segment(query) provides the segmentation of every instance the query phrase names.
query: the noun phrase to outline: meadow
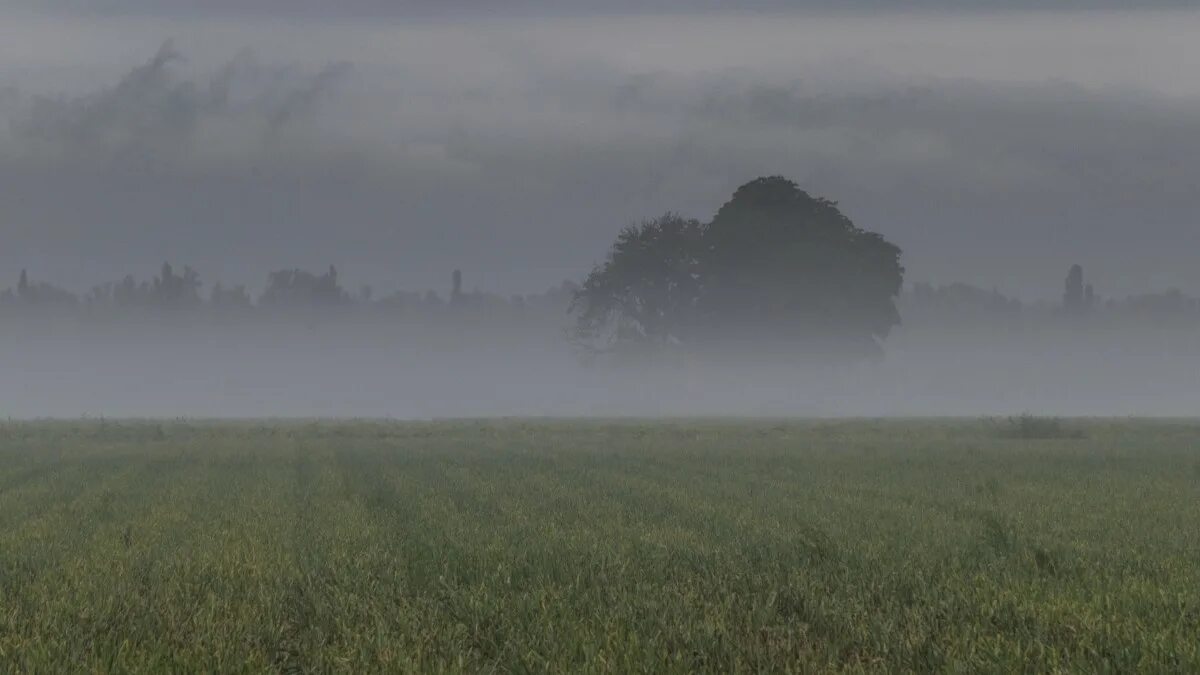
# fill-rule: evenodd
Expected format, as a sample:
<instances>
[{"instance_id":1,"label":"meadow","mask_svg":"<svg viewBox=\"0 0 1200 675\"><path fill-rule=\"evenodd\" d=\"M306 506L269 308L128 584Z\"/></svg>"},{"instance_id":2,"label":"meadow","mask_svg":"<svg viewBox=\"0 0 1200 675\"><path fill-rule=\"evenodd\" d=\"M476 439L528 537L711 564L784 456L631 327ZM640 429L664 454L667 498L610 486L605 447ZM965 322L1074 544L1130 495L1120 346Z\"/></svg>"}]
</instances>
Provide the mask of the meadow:
<instances>
[{"instance_id":1,"label":"meadow","mask_svg":"<svg viewBox=\"0 0 1200 675\"><path fill-rule=\"evenodd\" d=\"M1071 433L1021 434L989 421L745 421L155 422L74 421L0 424L0 672L1200 672L1200 421L1070 420Z\"/></svg>"}]
</instances>

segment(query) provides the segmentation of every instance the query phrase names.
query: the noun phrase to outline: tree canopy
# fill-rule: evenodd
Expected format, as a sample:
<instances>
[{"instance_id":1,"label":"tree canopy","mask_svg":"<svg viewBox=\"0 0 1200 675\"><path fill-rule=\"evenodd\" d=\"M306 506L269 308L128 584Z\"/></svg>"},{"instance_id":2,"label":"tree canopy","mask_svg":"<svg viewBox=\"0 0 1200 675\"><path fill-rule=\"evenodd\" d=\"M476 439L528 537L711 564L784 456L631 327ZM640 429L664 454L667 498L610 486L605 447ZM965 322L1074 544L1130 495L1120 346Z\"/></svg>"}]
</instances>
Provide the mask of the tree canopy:
<instances>
[{"instance_id":1,"label":"tree canopy","mask_svg":"<svg viewBox=\"0 0 1200 675\"><path fill-rule=\"evenodd\" d=\"M900 319L894 303L902 285L901 250L878 234L856 227L830 200L811 196L785 177L765 177L741 186L707 225L672 214L621 231L605 262L594 269L575 296L576 334L581 341L598 349L639 345L716 345L734 342L742 345L770 342L864 354L874 351Z\"/></svg>"},{"instance_id":2,"label":"tree canopy","mask_svg":"<svg viewBox=\"0 0 1200 675\"><path fill-rule=\"evenodd\" d=\"M572 309L578 311L577 334L585 343L618 342L625 344L644 344L661 345L686 340L687 331L696 327L701 275L699 270L704 230L698 221L685 219L672 212L659 217L621 230L607 261L590 275L576 294Z\"/></svg>"}]
</instances>

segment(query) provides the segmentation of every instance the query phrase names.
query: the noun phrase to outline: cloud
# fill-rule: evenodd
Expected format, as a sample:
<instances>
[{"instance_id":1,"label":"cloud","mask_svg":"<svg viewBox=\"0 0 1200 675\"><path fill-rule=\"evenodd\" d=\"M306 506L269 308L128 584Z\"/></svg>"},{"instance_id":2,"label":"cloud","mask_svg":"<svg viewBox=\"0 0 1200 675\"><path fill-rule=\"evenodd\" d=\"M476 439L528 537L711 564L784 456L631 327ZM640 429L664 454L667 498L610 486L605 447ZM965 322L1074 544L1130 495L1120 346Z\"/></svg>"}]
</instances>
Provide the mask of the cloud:
<instances>
[{"instance_id":1,"label":"cloud","mask_svg":"<svg viewBox=\"0 0 1200 675\"><path fill-rule=\"evenodd\" d=\"M197 43L222 44L254 32L189 33L104 83L53 95L10 90L0 100L8 125L0 143L0 268L34 267L77 288L171 260L196 266L208 280L260 284L268 268L336 264L352 278L386 288L438 286L451 268L462 267L472 282L499 290L532 291L587 271L621 225L669 209L706 219L740 183L762 174L786 173L816 193L839 199L854 220L901 243L913 279L966 280L1025 294L1055 294L1067 265L1082 261L1105 293L1200 284L1188 247L1200 208L1200 105L1192 89L1089 80L1093 72L1111 76L1105 51L1087 51L1084 67L1050 58L1077 43L1069 30L1017 22L1000 35L992 22L881 26L860 19L794 26L817 53L778 51L797 41L789 30L760 23L697 20L670 34L654 22L606 19L509 27L513 33L474 23L448 23L393 35L370 28L305 28L323 49L303 62L261 34L254 51L207 53ZM873 35L953 34L985 51L1032 30L1036 28L1045 71L1077 74L1074 80L1047 81L1019 63L997 72L987 60L969 68L956 58L934 74L922 69L933 60L917 40L881 44L878 54L838 42ZM718 58L707 46L718 33L742 46L738 55ZM849 61L829 55L861 53L870 59ZM1090 29L1114 34L1120 23ZM959 54L948 41L941 53Z\"/></svg>"},{"instance_id":2,"label":"cloud","mask_svg":"<svg viewBox=\"0 0 1200 675\"><path fill-rule=\"evenodd\" d=\"M222 152L262 153L297 121L311 112L348 72L347 64L331 64L313 75L298 74L291 69L262 67L249 53L240 54L205 81L182 79L172 69L185 58L168 39L148 61L132 69L114 84L80 96L36 96L27 105L9 104L10 143L2 149L9 163L61 163L68 166L95 165L106 170L143 166L161 168L167 163L180 165Z\"/></svg>"}]
</instances>

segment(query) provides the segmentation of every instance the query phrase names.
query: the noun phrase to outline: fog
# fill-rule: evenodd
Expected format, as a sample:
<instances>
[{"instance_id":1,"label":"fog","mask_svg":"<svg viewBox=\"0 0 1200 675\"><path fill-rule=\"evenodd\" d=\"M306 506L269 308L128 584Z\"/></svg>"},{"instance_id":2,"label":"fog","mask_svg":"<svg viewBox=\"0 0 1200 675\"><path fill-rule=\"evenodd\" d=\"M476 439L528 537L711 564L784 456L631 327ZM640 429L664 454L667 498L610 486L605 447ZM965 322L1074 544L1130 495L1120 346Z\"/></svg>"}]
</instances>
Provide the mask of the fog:
<instances>
[{"instance_id":1,"label":"fog","mask_svg":"<svg viewBox=\"0 0 1200 675\"><path fill-rule=\"evenodd\" d=\"M1064 336L1056 343L1028 340L978 346L957 344L938 349L901 340L882 363L841 372L767 363L722 369L714 366L605 369L580 367L559 345L522 341L469 349L386 341L406 336L395 331L376 331L353 340L339 331L336 339L316 331L280 345L278 334L263 331L253 335L214 337L183 347L130 335L81 350L71 337L57 337L4 350L1 406L8 417L379 417L409 419L497 416L892 416L1013 415L1028 411L1057 415L1191 416L1197 408L1196 367L1200 357L1194 345L1184 353L1166 353L1162 337L1131 345L1125 338L1084 350Z\"/></svg>"},{"instance_id":2,"label":"fog","mask_svg":"<svg viewBox=\"0 0 1200 675\"><path fill-rule=\"evenodd\" d=\"M1066 317L1050 304L1027 305L1015 312L990 305L923 300L909 291L900 299L905 323L888 337L881 356L848 365L820 351L791 346L769 350L758 344L695 355L641 359L583 353L567 337L570 326L563 296L531 297L518 305L453 304L439 300L436 306L357 305L327 310L240 313L215 310L132 310L112 315L45 309L21 314L3 313L0 407L9 417L380 417L410 419L499 416L930 416L1014 414L1188 416L1200 403L1197 375L1200 353L1200 301L1170 294L1111 303L1087 317ZM464 297L503 303L470 293Z\"/></svg>"},{"instance_id":3,"label":"fog","mask_svg":"<svg viewBox=\"0 0 1200 675\"><path fill-rule=\"evenodd\" d=\"M94 311L0 307L0 416L334 416L411 418L510 415L1005 415L1025 411L1064 415L1189 415L1200 402L1200 322L1188 293L1200 294L1200 83L1199 12L1165 1L1137 11L1108 11L1115 3L1065 3L1054 11L1002 11L1008 2L967 13L933 0L872 12L877 3L760 3L729 12L721 3L517 3L504 12L476 3L209 3L113 1L104 3L0 2L0 290L15 284L21 270L83 298L99 283L152 277L164 260L198 269L205 299L216 282L260 293L270 270L337 268L349 294L369 283L375 300L337 311L232 318L211 312L107 314ZM624 226L669 210L707 220L741 183L778 173L837 203L855 223L901 246L906 273L900 325L883 341L881 358L835 368L818 352L762 353L752 348L666 363L589 362L567 338L569 293L540 294L586 277ZM447 292L452 269L463 269L468 285L510 303L494 311L409 311L377 304L397 292ZM921 282L997 290L1024 303L1016 315L930 305L913 294ZM1072 321L1057 311L1068 266L1081 263L1108 308ZM1166 309L1143 298L1182 288Z\"/></svg>"}]
</instances>

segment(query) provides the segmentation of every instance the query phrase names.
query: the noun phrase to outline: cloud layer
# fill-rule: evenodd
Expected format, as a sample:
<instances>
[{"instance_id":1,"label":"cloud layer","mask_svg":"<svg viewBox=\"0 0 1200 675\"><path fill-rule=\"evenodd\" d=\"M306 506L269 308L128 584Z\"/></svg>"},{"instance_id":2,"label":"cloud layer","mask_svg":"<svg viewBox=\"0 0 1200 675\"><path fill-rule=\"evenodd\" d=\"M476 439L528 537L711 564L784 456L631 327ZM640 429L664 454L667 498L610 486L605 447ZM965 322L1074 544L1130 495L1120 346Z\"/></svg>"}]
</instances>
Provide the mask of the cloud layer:
<instances>
[{"instance_id":1,"label":"cloud layer","mask_svg":"<svg viewBox=\"0 0 1200 675\"><path fill-rule=\"evenodd\" d=\"M1162 66L1195 54L1181 38L1200 25L1197 14L1091 15L1082 28L1068 16L991 18L743 17L515 19L503 24L454 19L419 27L160 19L81 22L43 16L27 20L27 37L0 48L18 67L0 87L0 108L8 124L0 138L0 271L26 266L78 287L171 260L196 266L210 280L260 284L268 268L336 264L354 278L384 287L441 285L452 267L463 267L469 281L501 290L530 291L584 273L621 225L671 208L706 219L739 183L761 174L786 173L814 192L840 200L852 218L902 244L912 279L973 281L1031 295L1054 295L1070 262L1084 262L1103 292L1129 292L1168 285L1200 287L1192 252L1200 204L1200 82ZM78 36L95 54L91 61L34 44L36 35ZM154 51L166 34L179 38Z\"/></svg>"}]
</instances>

